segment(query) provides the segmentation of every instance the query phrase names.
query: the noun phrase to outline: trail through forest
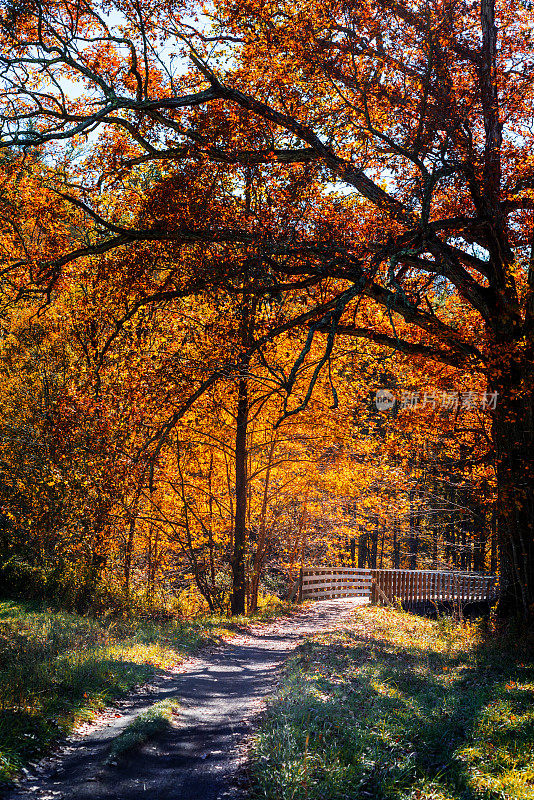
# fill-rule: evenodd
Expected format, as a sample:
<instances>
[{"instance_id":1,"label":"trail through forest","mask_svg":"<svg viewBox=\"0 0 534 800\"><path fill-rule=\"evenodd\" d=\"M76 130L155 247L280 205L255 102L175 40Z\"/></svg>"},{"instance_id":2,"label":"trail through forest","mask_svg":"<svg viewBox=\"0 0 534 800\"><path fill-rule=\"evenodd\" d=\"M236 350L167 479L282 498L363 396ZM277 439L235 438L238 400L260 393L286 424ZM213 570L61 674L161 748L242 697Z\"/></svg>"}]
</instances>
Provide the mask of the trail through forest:
<instances>
[{"instance_id":1,"label":"trail through forest","mask_svg":"<svg viewBox=\"0 0 534 800\"><path fill-rule=\"evenodd\" d=\"M289 618L278 620L268 625L251 626L250 630L233 638L228 644L204 650L200 657L188 659L172 671L158 673L152 682L107 710L94 722L78 730L55 755L45 761L9 796L9 800L61 800L71 798L82 800L133 800L150 797L159 800L233 800L247 794L240 778L246 758L247 743L265 699L276 687L279 668L286 656L305 637L318 631L339 626L357 606L368 601L356 598L316 602L312 607ZM110 761L109 754L114 741L135 718L155 703L167 699L179 701L179 711L173 724L144 744Z\"/></svg>"}]
</instances>

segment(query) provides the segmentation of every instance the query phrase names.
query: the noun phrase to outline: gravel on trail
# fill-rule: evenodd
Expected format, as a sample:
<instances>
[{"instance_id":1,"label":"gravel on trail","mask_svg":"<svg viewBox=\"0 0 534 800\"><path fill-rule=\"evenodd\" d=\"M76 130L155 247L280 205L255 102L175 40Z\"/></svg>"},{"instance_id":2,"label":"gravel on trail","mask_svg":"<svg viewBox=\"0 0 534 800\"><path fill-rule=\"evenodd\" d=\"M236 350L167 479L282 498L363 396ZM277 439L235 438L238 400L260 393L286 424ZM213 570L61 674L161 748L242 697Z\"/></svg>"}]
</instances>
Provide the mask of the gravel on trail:
<instances>
[{"instance_id":1,"label":"gravel on trail","mask_svg":"<svg viewBox=\"0 0 534 800\"><path fill-rule=\"evenodd\" d=\"M8 796L8 800L153 800L236 800L248 795L242 779L248 743L265 700L275 691L282 662L304 637L320 631L340 626L355 609L367 601L360 598L317 601L300 612L265 625L256 625L221 646L204 649L198 657L189 658L172 670L158 674L151 682L106 710L93 722L81 726L56 753L36 766ZM122 755L114 763L106 763L112 742L135 717L155 703L170 698L180 703L175 723L153 739Z\"/></svg>"}]
</instances>

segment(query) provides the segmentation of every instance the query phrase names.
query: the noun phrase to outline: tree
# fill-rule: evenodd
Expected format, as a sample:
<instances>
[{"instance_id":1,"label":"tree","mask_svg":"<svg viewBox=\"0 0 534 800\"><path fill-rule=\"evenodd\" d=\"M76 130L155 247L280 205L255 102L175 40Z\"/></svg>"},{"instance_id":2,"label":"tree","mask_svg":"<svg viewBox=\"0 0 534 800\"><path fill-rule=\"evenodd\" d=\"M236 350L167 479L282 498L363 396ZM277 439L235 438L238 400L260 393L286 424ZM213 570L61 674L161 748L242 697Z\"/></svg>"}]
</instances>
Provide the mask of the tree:
<instances>
[{"instance_id":1,"label":"tree","mask_svg":"<svg viewBox=\"0 0 534 800\"><path fill-rule=\"evenodd\" d=\"M452 0L409 8L397 2L298 5L215 2L210 25L195 31L181 6L142 11L138 4L106 5L105 16L96 3L66 2L11 4L3 13L2 73L5 87L2 145L10 148L49 147L65 160L57 144L92 137L88 159L75 159L54 186L95 223L90 240L39 265L33 272L48 292L67 262L141 242L257 242L268 281L264 293L296 280L311 279L316 286L305 311L294 315L293 326L309 325L309 338L297 362L305 360L312 338L326 336L324 367L336 336L365 338L408 354L481 373L497 403L488 403L499 490L498 518L503 584L502 611L528 613L534 602L533 280L532 188L532 10L492 0L471 4ZM128 212L129 176L140 169L150 182L149 165L178 165L191 189L196 179L191 164L221 164L261 165L266 174L295 176L317 189L313 218L293 231L264 234L261 224L224 213L208 218L183 215L178 225L167 226L164 218L149 218L143 226ZM174 68L169 51L190 58L191 70ZM66 81L76 84L77 92L64 91ZM407 323L402 338L397 333L401 319ZM293 384L290 375L285 388L290 395Z\"/></svg>"}]
</instances>

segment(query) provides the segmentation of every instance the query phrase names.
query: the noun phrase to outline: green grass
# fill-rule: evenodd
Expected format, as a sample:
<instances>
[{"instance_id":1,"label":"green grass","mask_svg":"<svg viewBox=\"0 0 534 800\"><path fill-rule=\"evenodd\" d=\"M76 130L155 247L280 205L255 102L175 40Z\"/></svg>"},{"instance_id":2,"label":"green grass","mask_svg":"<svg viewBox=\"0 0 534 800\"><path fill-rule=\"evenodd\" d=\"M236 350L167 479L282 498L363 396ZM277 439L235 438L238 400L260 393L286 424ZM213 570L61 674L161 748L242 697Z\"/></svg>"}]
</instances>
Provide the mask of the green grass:
<instances>
[{"instance_id":1,"label":"green grass","mask_svg":"<svg viewBox=\"0 0 534 800\"><path fill-rule=\"evenodd\" d=\"M0 600L0 787L14 778L21 768L45 753L78 723L91 718L108 703L126 694L158 672L169 668L203 645L233 634L245 625L266 622L291 610L287 604L268 599L255 617L200 616L188 618L176 617L164 622L145 620L116 620L84 616L43 608L36 604Z\"/></svg>"},{"instance_id":2,"label":"green grass","mask_svg":"<svg viewBox=\"0 0 534 800\"><path fill-rule=\"evenodd\" d=\"M0 605L0 785L15 776L22 767L44 753L59 739L71 730L76 723L89 718L112 700L124 695L156 673L180 662L184 656L206 643L220 640L221 635L232 633L237 623L221 617L174 619L160 624L149 621L113 621L80 616L58 611L40 610L29 604L2 601Z\"/></svg>"},{"instance_id":3,"label":"green grass","mask_svg":"<svg viewBox=\"0 0 534 800\"><path fill-rule=\"evenodd\" d=\"M362 607L344 630L315 636L299 647L287 665L279 694L270 705L254 746L252 771L253 797L269 800L469 800L534 800L534 659L531 642L511 636L483 635L480 625L463 625L448 619L430 621L396 610Z\"/></svg>"},{"instance_id":4,"label":"green grass","mask_svg":"<svg viewBox=\"0 0 534 800\"><path fill-rule=\"evenodd\" d=\"M108 764L113 762L134 748L146 742L171 727L173 718L177 715L179 708L179 703L171 698L155 703L145 711L138 714L114 740L111 747L110 752L106 760Z\"/></svg>"}]
</instances>

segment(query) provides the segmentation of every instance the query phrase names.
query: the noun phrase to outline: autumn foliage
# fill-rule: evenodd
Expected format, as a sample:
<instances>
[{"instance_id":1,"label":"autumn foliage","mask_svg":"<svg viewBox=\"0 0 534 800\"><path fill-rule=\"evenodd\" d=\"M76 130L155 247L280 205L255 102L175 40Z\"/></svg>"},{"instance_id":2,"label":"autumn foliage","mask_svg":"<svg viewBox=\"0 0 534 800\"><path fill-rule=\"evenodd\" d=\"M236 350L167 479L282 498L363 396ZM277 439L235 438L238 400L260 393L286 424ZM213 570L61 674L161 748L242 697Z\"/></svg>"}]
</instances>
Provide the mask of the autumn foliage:
<instances>
[{"instance_id":1,"label":"autumn foliage","mask_svg":"<svg viewBox=\"0 0 534 800\"><path fill-rule=\"evenodd\" d=\"M192 586L209 608L254 609L261 583L285 591L302 560L500 571L502 612L529 614L534 606L532 164L532 13L529 8L491 0L403 4L392 2L263 3L220 1L207 5L31 0L2 9L0 70L3 80L1 193L4 330L3 335L2 487L4 569L10 580L57 587L81 606L98 595L118 603L177 597ZM378 412L372 399L377 388L389 388L401 401L390 411ZM423 400L415 408L401 398L416 394Z\"/></svg>"}]
</instances>

